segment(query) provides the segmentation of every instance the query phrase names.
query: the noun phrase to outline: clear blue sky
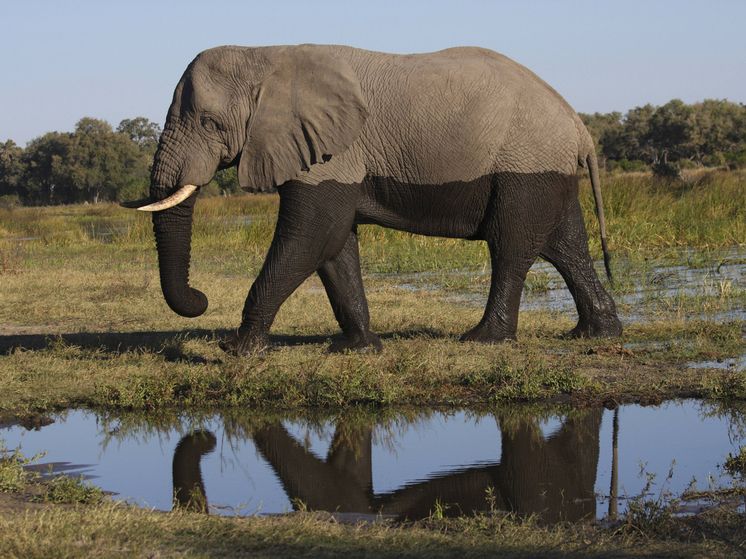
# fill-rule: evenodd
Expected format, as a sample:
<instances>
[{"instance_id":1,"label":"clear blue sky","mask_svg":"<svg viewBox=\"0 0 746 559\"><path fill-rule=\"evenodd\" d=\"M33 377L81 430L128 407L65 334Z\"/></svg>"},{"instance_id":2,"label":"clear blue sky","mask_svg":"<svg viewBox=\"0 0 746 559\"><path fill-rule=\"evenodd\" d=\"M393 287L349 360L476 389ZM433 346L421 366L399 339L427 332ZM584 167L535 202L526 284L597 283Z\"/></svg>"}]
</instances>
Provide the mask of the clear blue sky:
<instances>
[{"instance_id":1,"label":"clear blue sky","mask_svg":"<svg viewBox=\"0 0 746 559\"><path fill-rule=\"evenodd\" d=\"M186 66L199 51L226 43L249 46L308 43L345 44L368 49L400 53L426 52L459 45L476 45L496 50L527 66L560 92L578 112L622 112L647 103L661 105L676 97L689 104L709 97L746 103L746 0L593 0L377 0L373 1L301 0L116 0L6 0L0 9L0 143L12 138L19 146L49 131L73 131L76 121L85 116L104 119L116 127L122 119L141 116L163 125L174 87Z\"/></svg>"}]
</instances>

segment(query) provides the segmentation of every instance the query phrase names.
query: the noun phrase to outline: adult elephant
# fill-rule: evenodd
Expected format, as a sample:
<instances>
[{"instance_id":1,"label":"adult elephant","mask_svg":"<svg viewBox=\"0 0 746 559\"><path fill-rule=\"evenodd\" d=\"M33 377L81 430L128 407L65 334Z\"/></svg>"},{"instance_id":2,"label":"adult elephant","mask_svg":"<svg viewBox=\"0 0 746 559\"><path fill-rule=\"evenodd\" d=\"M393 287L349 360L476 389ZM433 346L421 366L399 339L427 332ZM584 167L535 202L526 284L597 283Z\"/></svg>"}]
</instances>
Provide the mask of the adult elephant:
<instances>
[{"instance_id":1,"label":"adult elephant","mask_svg":"<svg viewBox=\"0 0 746 559\"><path fill-rule=\"evenodd\" d=\"M608 273L608 260L599 179L593 141L577 114L553 89L526 68L495 52L478 48L454 48L430 54L394 55L340 46L301 45L253 48L221 47L198 54L178 83L154 161L149 199L124 204L153 212L162 288L167 304L181 316L195 317L207 310L206 296L188 285L192 212L199 187L208 183L217 169L238 165L239 186L254 193L277 187L280 197L279 221L265 262L248 295L238 330L221 344L226 350L244 354L269 344L268 331L282 303L314 271L318 272L344 335L329 350L381 350L381 340L369 330L369 313L361 276L356 225L375 224L419 234L487 241L491 256L492 274L489 297L482 320L461 339L489 343L515 338L521 292L526 275L538 255L552 263L563 276L576 302L579 319L570 336L613 337L623 332L613 301L601 285L589 254L586 232L578 199L577 165L589 167Z\"/></svg>"}]
</instances>

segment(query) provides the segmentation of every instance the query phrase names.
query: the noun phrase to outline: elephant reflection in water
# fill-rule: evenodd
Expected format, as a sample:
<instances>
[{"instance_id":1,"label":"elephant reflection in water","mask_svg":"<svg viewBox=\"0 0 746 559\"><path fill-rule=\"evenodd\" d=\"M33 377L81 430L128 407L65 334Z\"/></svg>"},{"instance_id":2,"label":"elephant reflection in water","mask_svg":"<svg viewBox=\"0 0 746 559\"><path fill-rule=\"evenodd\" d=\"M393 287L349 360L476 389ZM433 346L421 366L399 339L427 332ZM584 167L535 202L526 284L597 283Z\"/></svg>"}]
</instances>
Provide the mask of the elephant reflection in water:
<instances>
[{"instance_id":1,"label":"elephant reflection in water","mask_svg":"<svg viewBox=\"0 0 746 559\"><path fill-rule=\"evenodd\" d=\"M309 452L294 439L279 422L254 431L252 437L257 448L274 469L291 501L300 500L310 510L381 514L411 519L424 518L433 512L436 502L452 505L443 514L457 515L488 510L492 506L497 509L524 514L539 513L546 522L573 521L596 517L594 490L599 453L599 434L603 409L580 413L566 420L557 433L544 440L527 420L515 421L506 429L507 417L500 418L502 455L499 463L465 467L459 471L433 475L430 479L379 495L373 493L371 452L373 427L353 429L338 424L327 460L321 460ZM491 504L486 497L490 488L495 501Z\"/></svg>"},{"instance_id":2,"label":"elephant reflection in water","mask_svg":"<svg viewBox=\"0 0 746 559\"><path fill-rule=\"evenodd\" d=\"M255 446L275 471L294 507L300 501L307 509L343 513L380 514L413 520L426 517L434 511L437 502L447 506L443 514L454 516L493 509L526 514L538 513L545 522L576 521L597 516L594 489L599 453L599 434L603 409L580 412L565 420L558 432L544 440L530 420L514 420L500 416L502 453L500 462L466 467L454 472L435 474L425 481L408 485L394 491L377 495L372 490L372 448L373 426L353 427L339 421L326 460L316 457L293 438L279 421L250 429ZM179 444L174 460L174 483L177 499L188 506L206 511L206 499L199 469L199 458L214 447L214 436L208 434L185 437ZM201 491L200 500L194 497L197 488ZM488 500L488 490L495 501ZM177 459L185 462L177 467Z\"/></svg>"},{"instance_id":3,"label":"elephant reflection in water","mask_svg":"<svg viewBox=\"0 0 746 559\"><path fill-rule=\"evenodd\" d=\"M212 451L216 445L217 439L211 432L200 430L182 437L175 450L172 467L174 494L173 508L188 510L210 514L200 465L201 458Z\"/></svg>"}]
</instances>

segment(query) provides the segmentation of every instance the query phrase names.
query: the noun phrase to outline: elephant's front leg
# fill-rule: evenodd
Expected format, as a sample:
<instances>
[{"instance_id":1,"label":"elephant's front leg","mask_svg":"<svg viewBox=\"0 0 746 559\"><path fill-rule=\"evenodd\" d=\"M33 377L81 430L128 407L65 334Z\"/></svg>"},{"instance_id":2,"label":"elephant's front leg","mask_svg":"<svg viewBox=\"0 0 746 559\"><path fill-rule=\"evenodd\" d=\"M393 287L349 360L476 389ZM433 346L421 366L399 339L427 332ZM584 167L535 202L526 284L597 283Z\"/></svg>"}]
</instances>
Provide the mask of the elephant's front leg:
<instances>
[{"instance_id":1,"label":"elephant's front leg","mask_svg":"<svg viewBox=\"0 0 746 559\"><path fill-rule=\"evenodd\" d=\"M245 355L253 351L262 350L270 345L269 330L281 305L309 276L339 255L346 243L353 224L355 192L353 187L333 182L313 186L291 182L280 187L280 208L274 236L264 264L248 294L242 314L242 322L236 333L221 342L221 348L231 353Z\"/></svg>"},{"instance_id":2,"label":"elephant's front leg","mask_svg":"<svg viewBox=\"0 0 746 559\"><path fill-rule=\"evenodd\" d=\"M341 353L345 351L366 352L379 352L383 349L380 339L369 330L369 311L362 281L356 228L349 233L341 253L318 269L318 273L324 285L336 318L343 332L343 338L329 345L328 351Z\"/></svg>"}]
</instances>

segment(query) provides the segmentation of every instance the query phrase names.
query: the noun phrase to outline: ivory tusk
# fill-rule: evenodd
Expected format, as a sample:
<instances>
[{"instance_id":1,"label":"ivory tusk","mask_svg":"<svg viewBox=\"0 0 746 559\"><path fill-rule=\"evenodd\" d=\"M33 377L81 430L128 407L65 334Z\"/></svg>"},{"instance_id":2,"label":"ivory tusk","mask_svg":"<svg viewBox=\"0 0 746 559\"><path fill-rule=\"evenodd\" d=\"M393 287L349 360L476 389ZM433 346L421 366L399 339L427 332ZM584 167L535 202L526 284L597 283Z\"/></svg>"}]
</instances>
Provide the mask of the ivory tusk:
<instances>
[{"instance_id":1,"label":"ivory tusk","mask_svg":"<svg viewBox=\"0 0 746 559\"><path fill-rule=\"evenodd\" d=\"M120 202L119 205L125 208L136 209L152 203L154 201L150 197L146 197L141 199L132 201L128 201Z\"/></svg>"},{"instance_id":2,"label":"ivory tusk","mask_svg":"<svg viewBox=\"0 0 746 559\"><path fill-rule=\"evenodd\" d=\"M144 198L140 200L129 202L124 202L120 204L124 207L137 209L141 211L155 212L167 209L177 205L182 202L199 188L193 185L185 185L173 194L166 198L157 202L152 202L152 198Z\"/></svg>"}]
</instances>

